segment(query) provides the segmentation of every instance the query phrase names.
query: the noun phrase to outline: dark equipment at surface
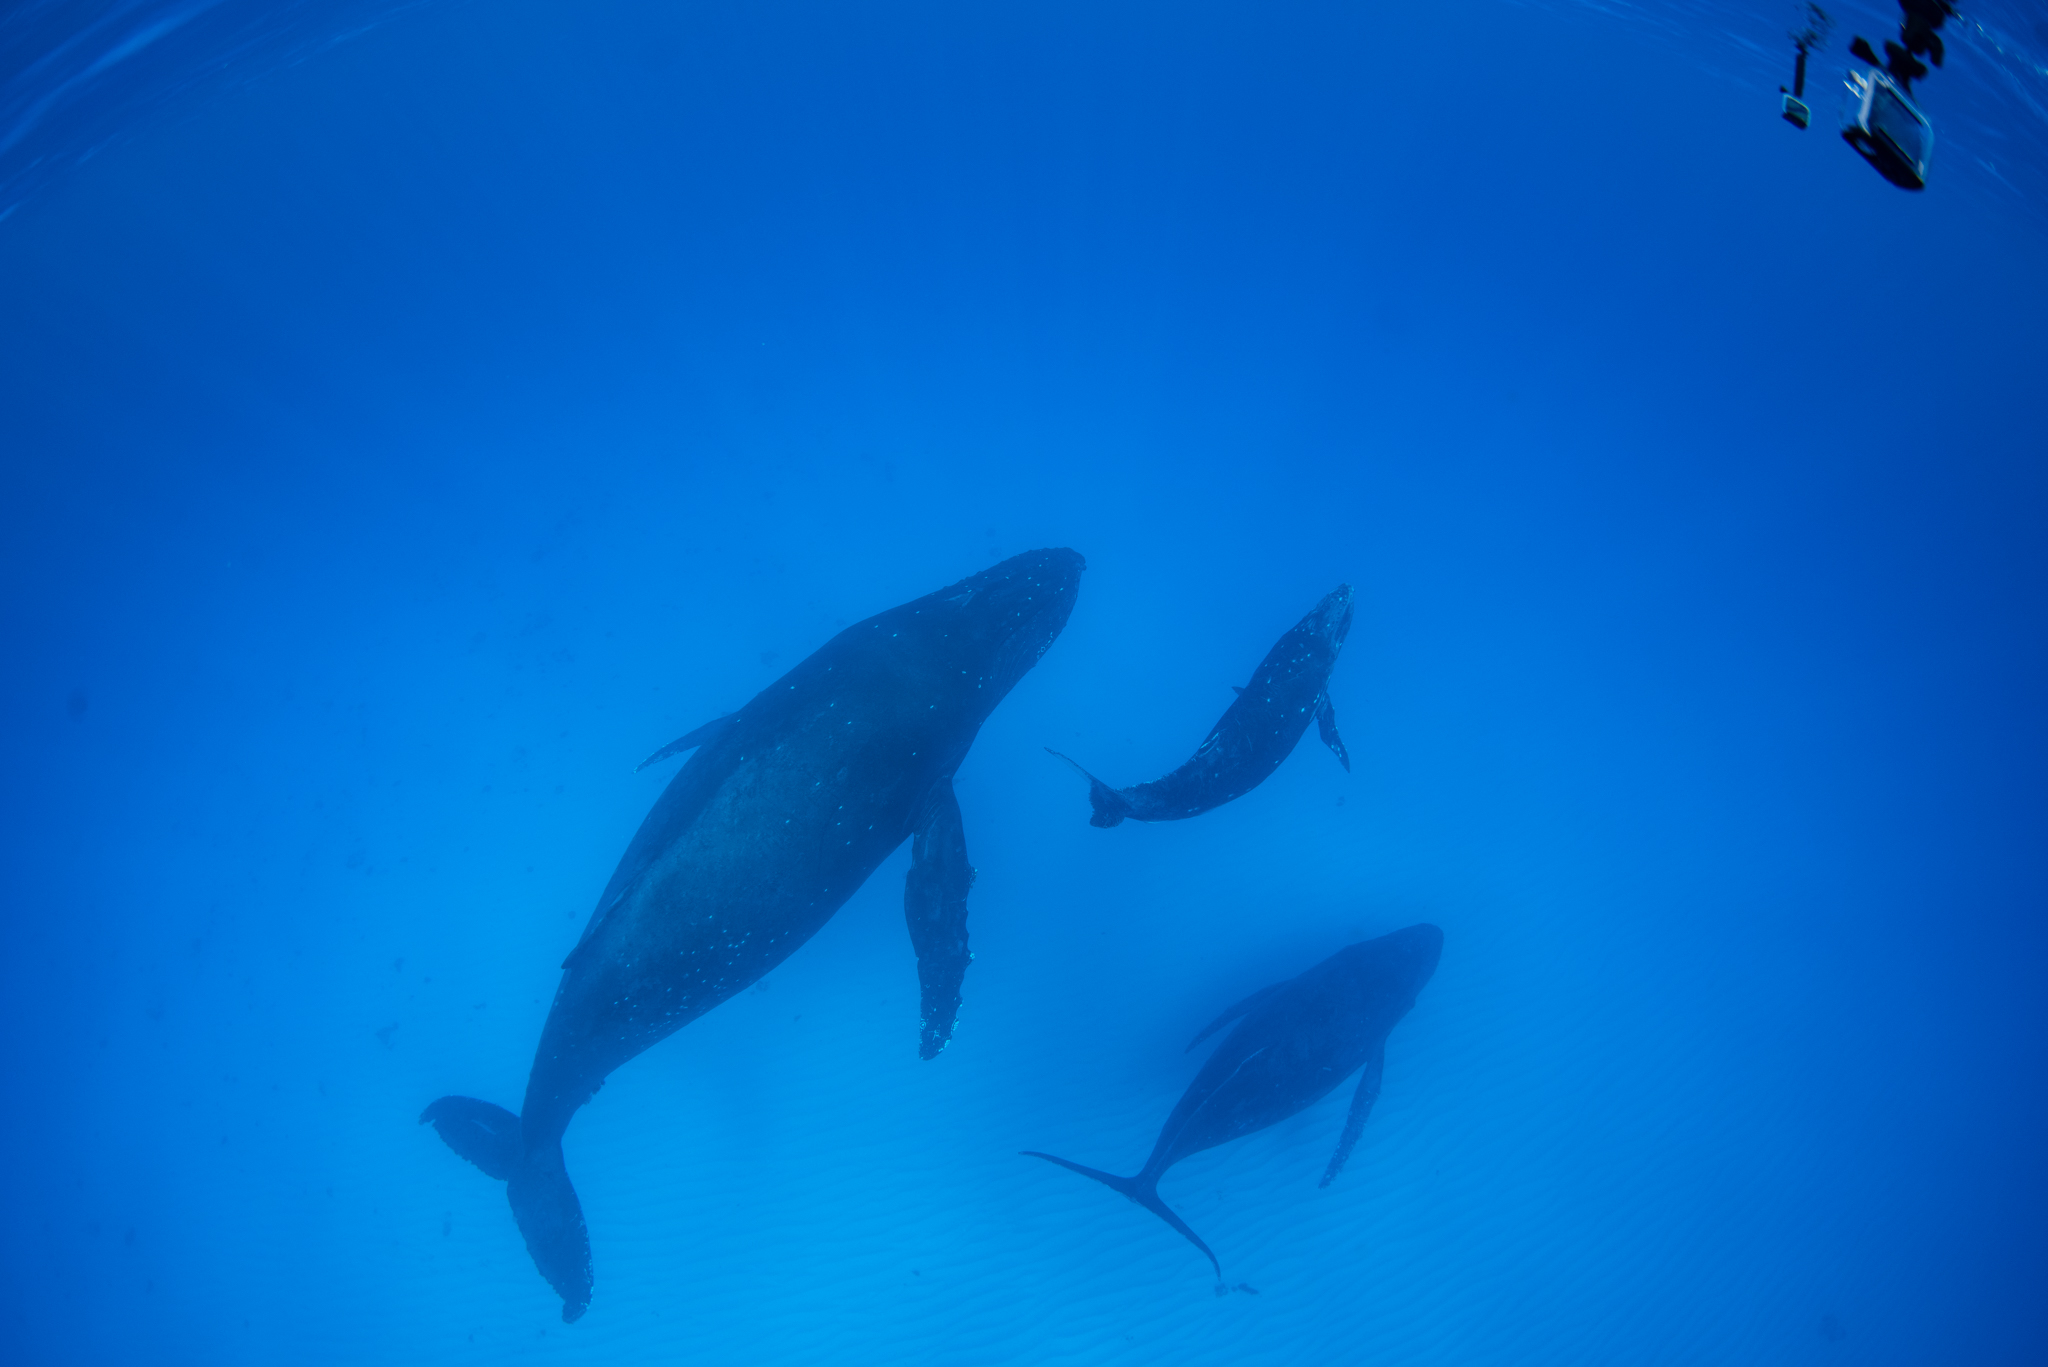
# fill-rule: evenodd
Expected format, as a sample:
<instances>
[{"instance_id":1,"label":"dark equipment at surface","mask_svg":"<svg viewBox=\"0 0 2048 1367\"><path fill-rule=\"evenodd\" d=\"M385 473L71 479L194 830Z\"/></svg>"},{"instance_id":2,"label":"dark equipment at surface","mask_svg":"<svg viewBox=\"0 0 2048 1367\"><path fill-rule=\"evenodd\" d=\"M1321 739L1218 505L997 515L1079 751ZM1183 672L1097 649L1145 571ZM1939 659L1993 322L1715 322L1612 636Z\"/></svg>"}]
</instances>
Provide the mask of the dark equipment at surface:
<instances>
[{"instance_id":1,"label":"dark equipment at surface","mask_svg":"<svg viewBox=\"0 0 2048 1367\"><path fill-rule=\"evenodd\" d=\"M1929 67L1918 59L1927 56L1937 68L1943 65L1946 50L1937 30L1957 12L1953 0L1899 0L1902 16L1898 42L1885 41L1882 64L1868 40L1859 35L1851 41L1849 53L1871 68L1866 74L1851 70L1846 76L1841 130L1845 140L1892 184L1911 190L1924 189L1933 140L1930 122L1910 97L1912 82L1929 74Z\"/></svg>"},{"instance_id":2,"label":"dark equipment at surface","mask_svg":"<svg viewBox=\"0 0 2048 1367\"><path fill-rule=\"evenodd\" d=\"M1851 41L1850 53L1872 67L1882 67L1903 94L1910 95L1912 82L1929 74L1929 67L1918 59L1925 55L1937 69L1944 64L1945 48L1937 30L1957 12L1953 0L1899 0L1902 16L1898 43L1887 40L1884 44L1885 59L1881 64L1869 41L1859 35Z\"/></svg>"},{"instance_id":3,"label":"dark equipment at surface","mask_svg":"<svg viewBox=\"0 0 2048 1367\"><path fill-rule=\"evenodd\" d=\"M1781 116L1789 123L1802 130L1806 129L1810 122L1810 108L1792 93L1788 92L1782 95L1781 104ZM1804 65L1802 52L1800 66ZM1803 76L1803 68L1799 74Z\"/></svg>"},{"instance_id":4,"label":"dark equipment at surface","mask_svg":"<svg viewBox=\"0 0 2048 1367\"><path fill-rule=\"evenodd\" d=\"M1807 59L1807 50L1801 46L1796 53L1794 84L1790 92L1781 86L1781 116L1789 123L1802 130L1806 129L1810 122L1810 108L1802 101Z\"/></svg>"},{"instance_id":5,"label":"dark equipment at surface","mask_svg":"<svg viewBox=\"0 0 2048 1367\"><path fill-rule=\"evenodd\" d=\"M1796 52L1793 84L1789 91L1781 85L1781 116L1795 127L1803 130L1809 126L1811 115L1810 107L1803 101L1804 87L1809 53L1824 45L1832 24L1831 17L1819 5L1810 3L1806 7L1804 26L1791 33Z\"/></svg>"},{"instance_id":6,"label":"dark equipment at surface","mask_svg":"<svg viewBox=\"0 0 2048 1367\"><path fill-rule=\"evenodd\" d=\"M1842 137L1890 182L1908 190L1924 190L1933 137L1927 118L1886 71L1874 69L1866 73L1848 72L1842 115Z\"/></svg>"}]
</instances>

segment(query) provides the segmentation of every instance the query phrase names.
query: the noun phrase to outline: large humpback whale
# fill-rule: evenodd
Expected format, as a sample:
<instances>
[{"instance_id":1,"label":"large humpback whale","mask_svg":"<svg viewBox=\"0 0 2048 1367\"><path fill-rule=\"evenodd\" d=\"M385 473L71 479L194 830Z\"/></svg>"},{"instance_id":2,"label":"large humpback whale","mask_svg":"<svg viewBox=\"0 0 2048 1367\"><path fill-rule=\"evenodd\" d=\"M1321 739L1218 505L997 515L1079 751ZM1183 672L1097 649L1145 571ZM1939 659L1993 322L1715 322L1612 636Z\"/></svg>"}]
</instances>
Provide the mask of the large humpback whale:
<instances>
[{"instance_id":1,"label":"large humpback whale","mask_svg":"<svg viewBox=\"0 0 2048 1367\"><path fill-rule=\"evenodd\" d=\"M1120 1177L1041 1152L1025 1152L1100 1181L1160 1217L1202 1251L1222 1275L1215 1254L1157 1195L1158 1180L1170 1167L1189 1156L1268 1127L1319 1102L1355 1070L1364 1067L1342 1134L1319 1185L1328 1186L1347 1161L1381 1089L1385 1040L1433 974L1441 954L1442 932L1434 925L1420 924L1345 948L1295 978L1267 987L1230 1007L1193 1038L1188 1050L1239 1016L1242 1020L1214 1051L1169 1116L1143 1169L1131 1178Z\"/></svg>"},{"instance_id":2,"label":"large humpback whale","mask_svg":"<svg viewBox=\"0 0 2048 1367\"><path fill-rule=\"evenodd\" d=\"M1352 620L1352 590L1341 584L1276 643L1188 762L1157 781L1115 790L1059 751L1050 752L1077 768L1090 783L1091 825L1108 829L1128 818L1147 822L1176 820L1199 815L1247 793L1272 774L1296 746L1312 718L1317 722L1321 738L1348 772L1350 765L1327 693L1327 682Z\"/></svg>"},{"instance_id":3,"label":"large humpback whale","mask_svg":"<svg viewBox=\"0 0 2048 1367\"><path fill-rule=\"evenodd\" d=\"M951 1036L967 964L966 897L973 877L951 781L984 720L1055 639L1069 617L1085 562L1071 549L1030 552L846 629L739 710L691 732L652 757L697 750L645 817L569 956L539 1043L520 1115L466 1096L442 1097L421 1115L456 1152L507 1185L510 1204L537 1268L562 1298L565 1321L581 1317L593 1287L587 1232L560 1148L565 1127L614 1069L764 976L818 930L907 837L914 845L904 904L921 980L921 1056L934 1058Z\"/></svg>"}]
</instances>

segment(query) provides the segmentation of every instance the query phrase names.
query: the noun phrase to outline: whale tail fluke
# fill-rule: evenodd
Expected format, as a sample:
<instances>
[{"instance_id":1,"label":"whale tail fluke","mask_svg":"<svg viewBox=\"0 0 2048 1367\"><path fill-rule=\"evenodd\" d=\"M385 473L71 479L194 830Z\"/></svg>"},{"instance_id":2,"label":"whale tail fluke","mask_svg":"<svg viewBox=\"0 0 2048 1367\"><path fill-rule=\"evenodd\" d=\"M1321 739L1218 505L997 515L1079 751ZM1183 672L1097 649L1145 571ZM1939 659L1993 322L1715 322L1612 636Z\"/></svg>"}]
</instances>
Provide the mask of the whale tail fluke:
<instances>
[{"instance_id":1,"label":"whale tail fluke","mask_svg":"<svg viewBox=\"0 0 2048 1367\"><path fill-rule=\"evenodd\" d=\"M1067 755L1047 747L1047 752L1069 763L1089 781L1092 812L1089 824L1100 828L1111 828L1135 814L1135 808L1121 793L1097 778Z\"/></svg>"},{"instance_id":2,"label":"whale tail fluke","mask_svg":"<svg viewBox=\"0 0 2048 1367\"><path fill-rule=\"evenodd\" d=\"M533 1149L526 1146L520 1118L501 1107L468 1097L446 1096L428 1105L419 1122L433 1125L449 1147L493 1178L507 1182L508 1196L516 1221L538 1270L563 1300L563 1320L574 1323L587 1309L593 1283L588 1238L579 1202L565 1169L559 1139Z\"/></svg>"},{"instance_id":3,"label":"whale tail fluke","mask_svg":"<svg viewBox=\"0 0 2048 1367\"><path fill-rule=\"evenodd\" d=\"M527 1152L527 1160L508 1182L508 1195L515 1218L538 1269L563 1300L562 1320L569 1323L579 1319L587 1308L593 1284L588 1237L579 1201L567 1175L558 1139L543 1150Z\"/></svg>"},{"instance_id":4,"label":"whale tail fluke","mask_svg":"<svg viewBox=\"0 0 2048 1367\"><path fill-rule=\"evenodd\" d=\"M501 1107L468 1097L446 1096L430 1104L419 1118L422 1124L431 1123L450 1148L496 1180L509 1181L521 1162L521 1123L519 1117Z\"/></svg>"},{"instance_id":5,"label":"whale tail fluke","mask_svg":"<svg viewBox=\"0 0 2048 1367\"><path fill-rule=\"evenodd\" d=\"M1023 1155L1040 1158L1100 1182L1156 1215L1185 1237L1209 1259L1220 1280L1220 1262L1203 1240L1173 1211L1159 1197L1156 1190L1156 1177L1139 1176L1126 1178L1098 1170L1046 1153L1035 1151L1023 1151Z\"/></svg>"}]
</instances>

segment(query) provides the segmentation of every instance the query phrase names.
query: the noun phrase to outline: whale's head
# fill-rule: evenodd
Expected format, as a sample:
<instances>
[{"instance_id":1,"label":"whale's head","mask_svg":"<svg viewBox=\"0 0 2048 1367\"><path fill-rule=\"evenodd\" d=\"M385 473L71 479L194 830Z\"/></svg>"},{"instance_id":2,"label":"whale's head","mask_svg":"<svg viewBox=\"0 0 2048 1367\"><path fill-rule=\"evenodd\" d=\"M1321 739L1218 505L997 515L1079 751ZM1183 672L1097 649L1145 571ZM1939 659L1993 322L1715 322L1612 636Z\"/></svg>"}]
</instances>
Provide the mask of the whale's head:
<instances>
[{"instance_id":1,"label":"whale's head","mask_svg":"<svg viewBox=\"0 0 2048 1367\"><path fill-rule=\"evenodd\" d=\"M1444 933L1434 924L1420 923L1350 947L1345 953L1354 956L1355 970L1370 983L1376 993L1388 993L1410 1002L1431 979L1441 956Z\"/></svg>"},{"instance_id":2,"label":"whale's head","mask_svg":"<svg viewBox=\"0 0 2048 1367\"><path fill-rule=\"evenodd\" d=\"M1334 655L1343 644L1350 628L1353 616L1353 590L1349 584L1341 584L1321 600L1302 625L1321 640L1330 653Z\"/></svg>"},{"instance_id":3,"label":"whale's head","mask_svg":"<svg viewBox=\"0 0 2048 1367\"><path fill-rule=\"evenodd\" d=\"M915 604L928 630L935 630L945 641L944 653L964 684L970 681L985 716L1035 664L1061 632L1071 613L1086 562L1076 550L1058 548L1025 552L967 578Z\"/></svg>"}]
</instances>

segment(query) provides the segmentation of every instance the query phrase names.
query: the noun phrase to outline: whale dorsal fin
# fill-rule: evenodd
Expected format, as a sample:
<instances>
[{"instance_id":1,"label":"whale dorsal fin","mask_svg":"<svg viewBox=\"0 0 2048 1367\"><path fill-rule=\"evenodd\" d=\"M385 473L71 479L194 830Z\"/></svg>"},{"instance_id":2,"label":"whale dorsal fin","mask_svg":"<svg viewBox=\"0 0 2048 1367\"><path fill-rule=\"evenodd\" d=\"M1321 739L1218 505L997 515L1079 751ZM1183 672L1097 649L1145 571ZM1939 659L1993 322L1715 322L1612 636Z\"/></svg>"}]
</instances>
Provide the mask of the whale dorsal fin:
<instances>
[{"instance_id":1,"label":"whale dorsal fin","mask_svg":"<svg viewBox=\"0 0 2048 1367\"><path fill-rule=\"evenodd\" d=\"M1247 1013L1285 984L1275 984L1261 989L1228 1008L1194 1037L1184 1051L1189 1051L1229 1022Z\"/></svg>"},{"instance_id":2,"label":"whale dorsal fin","mask_svg":"<svg viewBox=\"0 0 2048 1367\"><path fill-rule=\"evenodd\" d=\"M634 882L646 868L649 858L640 848L644 832L635 840L600 897L599 902L576 944L562 962L561 968L567 971L593 941L610 912L619 905ZM658 750L637 766L635 773L686 750L707 746L738 713L724 715L688 733ZM657 811L675 790L673 785L657 804Z\"/></svg>"},{"instance_id":3,"label":"whale dorsal fin","mask_svg":"<svg viewBox=\"0 0 2048 1367\"><path fill-rule=\"evenodd\" d=\"M673 819L678 791L687 786L673 781L655 804L618 865L598 898L598 910L594 910L561 967L570 967L598 937L598 929L625 899L666 838L662 832L670 827L663 814ZM633 774L682 752L709 746L739 713L731 711L684 736L679 736L637 764ZM691 773L686 763L681 773Z\"/></svg>"},{"instance_id":4,"label":"whale dorsal fin","mask_svg":"<svg viewBox=\"0 0 2048 1367\"><path fill-rule=\"evenodd\" d=\"M1237 696L1241 697L1246 693L1246 689L1241 686L1232 686L1232 690Z\"/></svg>"},{"instance_id":5,"label":"whale dorsal fin","mask_svg":"<svg viewBox=\"0 0 2048 1367\"><path fill-rule=\"evenodd\" d=\"M709 743L737 713L724 715L690 732L660 748L636 766L635 773L686 750L700 747Z\"/></svg>"}]
</instances>

